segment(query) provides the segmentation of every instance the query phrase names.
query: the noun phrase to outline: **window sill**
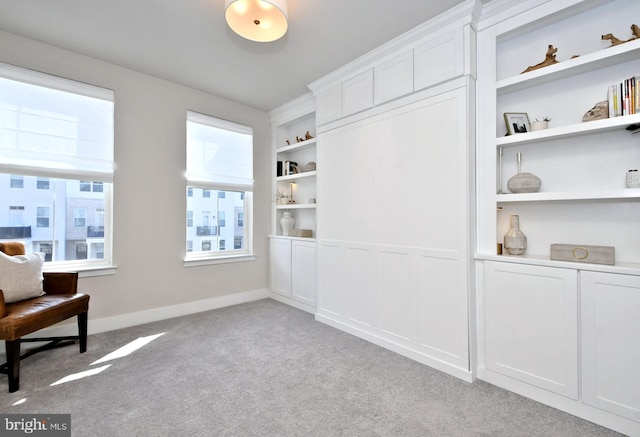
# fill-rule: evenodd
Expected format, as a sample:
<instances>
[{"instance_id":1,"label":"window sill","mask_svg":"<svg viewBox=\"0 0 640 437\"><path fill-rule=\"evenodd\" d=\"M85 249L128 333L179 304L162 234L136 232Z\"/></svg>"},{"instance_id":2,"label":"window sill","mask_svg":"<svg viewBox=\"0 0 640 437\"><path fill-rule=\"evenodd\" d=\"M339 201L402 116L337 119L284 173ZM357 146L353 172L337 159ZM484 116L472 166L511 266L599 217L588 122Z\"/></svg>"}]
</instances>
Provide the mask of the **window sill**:
<instances>
[{"instance_id":1,"label":"window sill","mask_svg":"<svg viewBox=\"0 0 640 437\"><path fill-rule=\"evenodd\" d=\"M71 271L78 272L79 279L80 278L101 276L116 275L117 266L91 266L79 267L63 266L57 265L59 266L53 266L47 267L46 265L43 269L44 272L54 272Z\"/></svg>"},{"instance_id":2,"label":"window sill","mask_svg":"<svg viewBox=\"0 0 640 437\"><path fill-rule=\"evenodd\" d=\"M210 265L230 263L251 261L255 261L257 255L253 254L243 254L241 255L233 255L221 257L199 258L192 258L184 260L184 267L194 267L206 265Z\"/></svg>"}]
</instances>

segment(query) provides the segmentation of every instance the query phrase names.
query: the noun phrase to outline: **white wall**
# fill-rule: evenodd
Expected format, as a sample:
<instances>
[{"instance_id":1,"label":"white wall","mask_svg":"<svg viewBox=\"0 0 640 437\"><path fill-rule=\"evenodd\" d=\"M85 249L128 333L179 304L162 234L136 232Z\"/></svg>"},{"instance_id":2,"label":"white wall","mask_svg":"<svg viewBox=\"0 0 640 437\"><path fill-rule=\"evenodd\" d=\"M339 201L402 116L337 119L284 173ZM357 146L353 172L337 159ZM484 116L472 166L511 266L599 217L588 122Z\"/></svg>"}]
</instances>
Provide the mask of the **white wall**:
<instances>
[{"instance_id":1,"label":"white wall","mask_svg":"<svg viewBox=\"0 0 640 437\"><path fill-rule=\"evenodd\" d=\"M108 88L115 90L115 157L116 165L114 189L114 262L117 267L115 275L80 278L79 289L90 294L90 333L129 324L133 321L175 315L175 311L160 308L178 305L181 312L216 306L215 302L230 302L258 296L268 287L268 245L270 186L270 124L266 113L199 91L5 32L0 32L0 61ZM254 261L184 268L186 206L184 173L185 167L185 117L188 109L252 126L254 130L254 180L254 250L258 258ZM208 302L191 305L187 303L203 300ZM139 318L125 315L140 312Z\"/></svg>"}]
</instances>

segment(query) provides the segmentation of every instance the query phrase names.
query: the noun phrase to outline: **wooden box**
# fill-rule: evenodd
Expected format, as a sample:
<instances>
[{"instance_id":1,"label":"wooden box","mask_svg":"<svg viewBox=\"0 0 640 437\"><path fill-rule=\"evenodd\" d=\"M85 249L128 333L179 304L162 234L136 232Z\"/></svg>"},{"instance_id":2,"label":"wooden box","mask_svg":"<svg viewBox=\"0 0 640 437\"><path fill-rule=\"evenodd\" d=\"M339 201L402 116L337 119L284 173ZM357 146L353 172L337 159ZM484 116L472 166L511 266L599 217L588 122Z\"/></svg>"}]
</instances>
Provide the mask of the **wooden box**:
<instances>
[{"instance_id":1,"label":"wooden box","mask_svg":"<svg viewBox=\"0 0 640 437\"><path fill-rule=\"evenodd\" d=\"M312 230L308 229L294 229L290 231L289 236L300 237L312 237Z\"/></svg>"},{"instance_id":2,"label":"wooden box","mask_svg":"<svg viewBox=\"0 0 640 437\"><path fill-rule=\"evenodd\" d=\"M573 244L551 244L550 253L550 259L553 260L600 264L615 265L615 248L610 246L577 245Z\"/></svg>"}]
</instances>

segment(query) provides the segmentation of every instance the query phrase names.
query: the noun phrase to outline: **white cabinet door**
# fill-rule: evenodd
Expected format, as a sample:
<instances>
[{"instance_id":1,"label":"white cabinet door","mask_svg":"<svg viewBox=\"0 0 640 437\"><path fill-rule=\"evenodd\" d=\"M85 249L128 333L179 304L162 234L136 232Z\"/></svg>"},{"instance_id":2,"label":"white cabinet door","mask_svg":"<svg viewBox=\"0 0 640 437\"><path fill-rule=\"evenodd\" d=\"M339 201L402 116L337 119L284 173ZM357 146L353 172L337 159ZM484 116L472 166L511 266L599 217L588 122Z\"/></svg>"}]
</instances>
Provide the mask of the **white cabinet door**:
<instances>
[{"instance_id":1,"label":"white cabinet door","mask_svg":"<svg viewBox=\"0 0 640 437\"><path fill-rule=\"evenodd\" d=\"M373 107L373 70L368 70L342 83L342 117L344 117Z\"/></svg>"},{"instance_id":2,"label":"white cabinet door","mask_svg":"<svg viewBox=\"0 0 640 437\"><path fill-rule=\"evenodd\" d=\"M458 30L445 33L414 48L414 90L417 91L463 74L464 72L464 43L462 30Z\"/></svg>"},{"instance_id":3,"label":"white cabinet door","mask_svg":"<svg viewBox=\"0 0 640 437\"><path fill-rule=\"evenodd\" d=\"M413 90L413 53L410 51L393 58L379 65L374 68L374 104L378 105L401 96L411 93Z\"/></svg>"},{"instance_id":4,"label":"white cabinet door","mask_svg":"<svg viewBox=\"0 0 640 437\"><path fill-rule=\"evenodd\" d=\"M581 321L582 337L582 382L583 402L640 422L640 277L624 275L592 272L580 272L582 317Z\"/></svg>"},{"instance_id":5,"label":"white cabinet door","mask_svg":"<svg viewBox=\"0 0 640 437\"><path fill-rule=\"evenodd\" d=\"M291 283L291 240L283 238L270 238L270 270L271 290L284 296L291 297L292 284Z\"/></svg>"},{"instance_id":6,"label":"white cabinet door","mask_svg":"<svg viewBox=\"0 0 640 437\"><path fill-rule=\"evenodd\" d=\"M578 336L577 270L495 262L485 262L484 314L484 331L486 368L513 378L574 399L578 399L578 362L577 358Z\"/></svg>"},{"instance_id":7,"label":"white cabinet door","mask_svg":"<svg viewBox=\"0 0 640 437\"><path fill-rule=\"evenodd\" d=\"M342 115L342 89L341 84L337 84L316 95L316 122L318 126L339 119Z\"/></svg>"},{"instance_id":8,"label":"white cabinet door","mask_svg":"<svg viewBox=\"0 0 640 437\"><path fill-rule=\"evenodd\" d=\"M292 298L315 307L316 301L316 273L317 269L316 262L316 243L309 241L293 240L291 245L292 261Z\"/></svg>"}]
</instances>

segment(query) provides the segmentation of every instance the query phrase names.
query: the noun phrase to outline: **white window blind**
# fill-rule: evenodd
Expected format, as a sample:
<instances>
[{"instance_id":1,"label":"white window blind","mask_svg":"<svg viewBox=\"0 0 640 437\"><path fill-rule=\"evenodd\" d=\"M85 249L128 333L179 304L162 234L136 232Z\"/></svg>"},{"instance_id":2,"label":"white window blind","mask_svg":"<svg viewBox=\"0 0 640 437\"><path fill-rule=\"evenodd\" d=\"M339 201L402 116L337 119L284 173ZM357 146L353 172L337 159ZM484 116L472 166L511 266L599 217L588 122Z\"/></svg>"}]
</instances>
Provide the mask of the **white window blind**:
<instances>
[{"instance_id":1,"label":"white window blind","mask_svg":"<svg viewBox=\"0 0 640 437\"><path fill-rule=\"evenodd\" d=\"M108 182L113 182L113 129L114 95L112 90L102 88L10 65L0 63L0 173L4 173Z\"/></svg>"},{"instance_id":2,"label":"white window blind","mask_svg":"<svg viewBox=\"0 0 640 437\"><path fill-rule=\"evenodd\" d=\"M189 111L187 115L187 178L189 185L195 185L202 188L207 188L234 191L253 191L253 136L251 127Z\"/></svg>"}]
</instances>

